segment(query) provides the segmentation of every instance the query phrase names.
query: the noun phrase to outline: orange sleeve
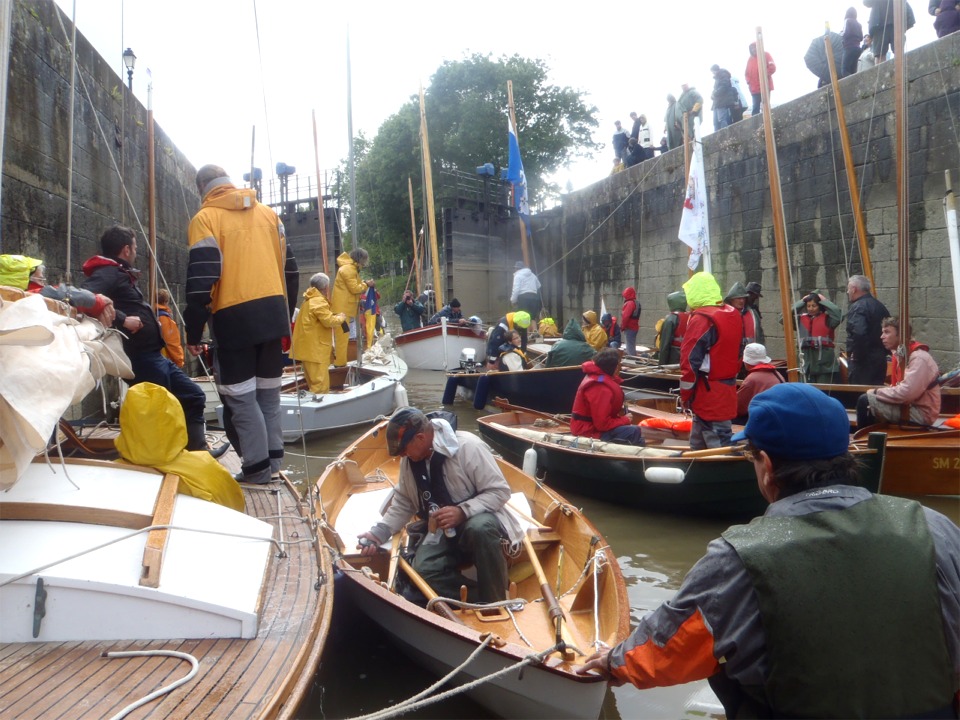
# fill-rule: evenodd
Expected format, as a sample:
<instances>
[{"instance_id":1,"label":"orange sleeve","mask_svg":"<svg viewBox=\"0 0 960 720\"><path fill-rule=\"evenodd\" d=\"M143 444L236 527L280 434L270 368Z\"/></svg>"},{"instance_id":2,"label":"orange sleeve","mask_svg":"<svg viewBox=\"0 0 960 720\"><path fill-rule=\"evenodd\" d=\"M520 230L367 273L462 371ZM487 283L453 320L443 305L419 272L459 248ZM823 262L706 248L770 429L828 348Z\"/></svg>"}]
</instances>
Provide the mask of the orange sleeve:
<instances>
[{"instance_id":1,"label":"orange sleeve","mask_svg":"<svg viewBox=\"0 0 960 720\"><path fill-rule=\"evenodd\" d=\"M158 318L161 330L162 338L165 344L165 353L169 359L179 367L183 367L184 363L184 353L181 342L180 332L178 327L174 321L162 315Z\"/></svg>"},{"instance_id":2,"label":"orange sleeve","mask_svg":"<svg viewBox=\"0 0 960 720\"><path fill-rule=\"evenodd\" d=\"M651 639L625 652L624 665L611 668L611 673L618 679L629 682L642 689L680 684L707 678L719 672L720 665L714 656L714 638L701 613L698 609L677 630L663 646Z\"/></svg>"}]
</instances>

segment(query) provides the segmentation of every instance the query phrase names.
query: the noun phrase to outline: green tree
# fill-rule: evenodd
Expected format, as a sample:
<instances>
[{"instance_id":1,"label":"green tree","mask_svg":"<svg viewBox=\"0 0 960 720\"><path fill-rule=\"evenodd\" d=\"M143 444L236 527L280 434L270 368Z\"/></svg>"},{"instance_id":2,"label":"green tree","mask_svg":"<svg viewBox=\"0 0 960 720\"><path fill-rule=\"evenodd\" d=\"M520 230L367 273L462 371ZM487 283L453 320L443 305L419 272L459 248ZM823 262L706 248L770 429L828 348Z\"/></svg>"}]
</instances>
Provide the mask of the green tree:
<instances>
[{"instance_id":1,"label":"green tree","mask_svg":"<svg viewBox=\"0 0 960 720\"><path fill-rule=\"evenodd\" d=\"M595 107L586 105L581 91L549 84L546 63L517 56L498 58L476 54L460 60L445 62L432 77L424 96L435 188L436 192L440 169L456 169L473 174L474 168L490 161L498 172L507 165L508 80L512 81L519 140L531 205L559 193L559 188L545 179L575 157L592 157L597 145L592 139L592 131L598 126ZM381 125L375 138L360 154L356 148L357 216L361 242L371 253L380 253L379 261L390 263L410 255L411 235L407 178L413 181L417 223L422 223L422 181L419 98L415 95Z\"/></svg>"}]
</instances>

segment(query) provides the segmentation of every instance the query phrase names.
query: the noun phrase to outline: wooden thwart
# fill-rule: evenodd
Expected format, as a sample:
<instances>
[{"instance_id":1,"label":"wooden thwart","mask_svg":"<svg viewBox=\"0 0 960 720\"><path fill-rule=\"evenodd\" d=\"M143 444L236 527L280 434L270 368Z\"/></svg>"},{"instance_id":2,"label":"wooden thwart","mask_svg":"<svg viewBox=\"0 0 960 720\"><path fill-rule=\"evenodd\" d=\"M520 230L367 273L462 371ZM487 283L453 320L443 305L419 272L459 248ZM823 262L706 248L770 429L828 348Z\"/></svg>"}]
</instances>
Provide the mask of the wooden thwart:
<instances>
[{"instance_id":1,"label":"wooden thwart","mask_svg":"<svg viewBox=\"0 0 960 720\"><path fill-rule=\"evenodd\" d=\"M154 529L148 534L144 550L140 582L140 586L155 588L159 587L164 552L169 538L169 529ZM179 476L168 472L164 477L158 493L151 525L169 525L171 522L180 480Z\"/></svg>"}]
</instances>

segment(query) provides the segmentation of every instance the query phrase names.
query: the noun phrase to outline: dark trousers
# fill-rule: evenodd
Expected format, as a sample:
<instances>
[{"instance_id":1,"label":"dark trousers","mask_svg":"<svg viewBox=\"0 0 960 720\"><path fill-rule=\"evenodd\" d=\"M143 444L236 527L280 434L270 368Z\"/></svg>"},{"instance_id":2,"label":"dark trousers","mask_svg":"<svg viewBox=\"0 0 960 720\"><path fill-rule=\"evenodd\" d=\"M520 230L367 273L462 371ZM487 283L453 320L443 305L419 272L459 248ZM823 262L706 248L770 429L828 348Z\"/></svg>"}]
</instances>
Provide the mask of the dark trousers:
<instances>
[{"instance_id":1,"label":"dark trousers","mask_svg":"<svg viewBox=\"0 0 960 720\"><path fill-rule=\"evenodd\" d=\"M859 46L850 48L844 48L840 77L845 77L856 73L858 61L862 50Z\"/></svg>"},{"instance_id":2,"label":"dark trousers","mask_svg":"<svg viewBox=\"0 0 960 720\"><path fill-rule=\"evenodd\" d=\"M206 399L203 389L171 361L157 351L130 355L131 366L135 376L133 380L129 382L130 386L143 382L150 382L165 388L175 396L183 409L187 427L188 437L187 450L206 450L204 411Z\"/></svg>"},{"instance_id":3,"label":"dark trousers","mask_svg":"<svg viewBox=\"0 0 960 720\"><path fill-rule=\"evenodd\" d=\"M848 384L883 385L886 377L886 357L881 355L874 358L868 358L862 361L853 359L849 360L848 379Z\"/></svg>"},{"instance_id":4,"label":"dark trousers","mask_svg":"<svg viewBox=\"0 0 960 720\"><path fill-rule=\"evenodd\" d=\"M496 516L488 512L483 512L467 519L464 524L456 528L456 536L449 538L441 532L439 542L431 544L423 540L417 549L413 564L414 568L440 597L458 599L461 585L466 585L468 589L468 599L473 602L492 602L505 599L508 580L507 564L502 545L503 532ZM458 567L465 562L474 562L477 572L477 583L463 577Z\"/></svg>"}]
</instances>

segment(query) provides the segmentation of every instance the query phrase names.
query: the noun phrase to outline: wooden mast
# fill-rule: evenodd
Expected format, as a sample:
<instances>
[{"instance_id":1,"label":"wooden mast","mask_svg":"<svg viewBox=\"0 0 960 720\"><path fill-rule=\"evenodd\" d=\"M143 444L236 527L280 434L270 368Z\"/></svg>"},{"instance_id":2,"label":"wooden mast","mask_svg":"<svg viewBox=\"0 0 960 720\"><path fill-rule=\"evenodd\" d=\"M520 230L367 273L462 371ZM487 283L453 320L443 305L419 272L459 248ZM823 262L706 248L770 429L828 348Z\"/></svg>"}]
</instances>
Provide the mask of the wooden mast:
<instances>
[{"instance_id":1,"label":"wooden mast","mask_svg":"<svg viewBox=\"0 0 960 720\"><path fill-rule=\"evenodd\" d=\"M852 213L854 218L864 275L870 280L871 286L875 285L869 248L867 242L866 228L861 205L855 167L853 160L843 101L840 92L828 22L824 38L830 74L837 112L837 118L851 203Z\"/></svg>"},{"instance_id":2,"label":"wooden mast","mask_svg":"<svg viewBox=\"0 0 960 720\"><path fill-rule=\"evenodd\" d=\"M789 275L789 258L786 246L786 231L778 161L769 102L769 81L761 27L756 28L758 66L760 78L764 132L766 147L774 233L777 253L778 279L780 290L788 373L788 380L793 382L798 380L798 365L793 323L792 294Z\"/></svg>"},{"instance_id":3,"label":"wooden mast","mask_svg":"<svg viewBox=\"0 0 960 720\"><path fill-rule=\"evenodd\" d=\"M329 275L329 267L327 251L325 224L325 204L320 179L320 169L318 149L318 139L316 123L315 110L312 110L313 135L314 143L318 208L319 214L319 233L324 273Z\"/></svg>"},{"instance_id":4,"label":"wooden mast","mask_svg":"<svg viewBox=\"0 0 960 720\"><path fill-rule=\"evenodd\" d=\"M149 256L148 279L148 299L152 308L156 309L158 284L157 280L156 229L155 176L155 129L152 102L152 75L148 69L149 82L148 87L148 186L147 190L148 198L148 238L150 251Z\"/></svg>"},{"instance_id":5,"label":"wooden mast","mask_svg":"<svg viewBox=\"0 0 960 720\"><path fill-rule=\"evenodd\" d=\"M526 224L521 217L520 229L522 252L525 264L528 268L532 267L526 229ZM510 115L510 121L515 132L519 133L516 121L513 95L512 84L512 80L507 81L509 115ZM517 141L519 146L519 135L517 135ZM516 203L516 198L513 202Z\"/></svg>"},{"instance_id":6,"label":"wooden mast","mask_svg":"<svg viewBox=\"0 0 960 720\"><path fill-rule=\"evenodd\" d=\"M422 291L422 284L421 272L418 249L418 236L415 221L414 202L413 195L412 180L408 175L408 190L411 226L413 250L413 265L416 283L416 289L418 293Z\"/></svg>"},{"instance_id":7,"label":"wooden mast","mask_svg":"<svg viewBox=\"0 0 960 720\"><path fill-rule=\"evenodd\" d=\"M436 300L435 304L438 309L444 306L444 290L441 282L440 267L441 259L438 248L437 240L431 165L425 107L424 91L421 84L419 94L421 124L420 128L423 163L423 172L425 189L427 201L427 222L433 268L434 291Z\"/></svg>"},{"instance_id":8,"label":"wooden mast","mask_svg":"<svg viewBox=\"0 0 960 720\"><path fill-rule=\"evenodd\" d=\"M907 131L908 94L904 48L905 20L905 0L894 0L894 69L896 93L895 116L898 225L898 277L900 338L902 343L904 355L903 367L905 368L909 357L909 344L911 339L909 309L909 165Z\"/></svg>"}]
</instances>

